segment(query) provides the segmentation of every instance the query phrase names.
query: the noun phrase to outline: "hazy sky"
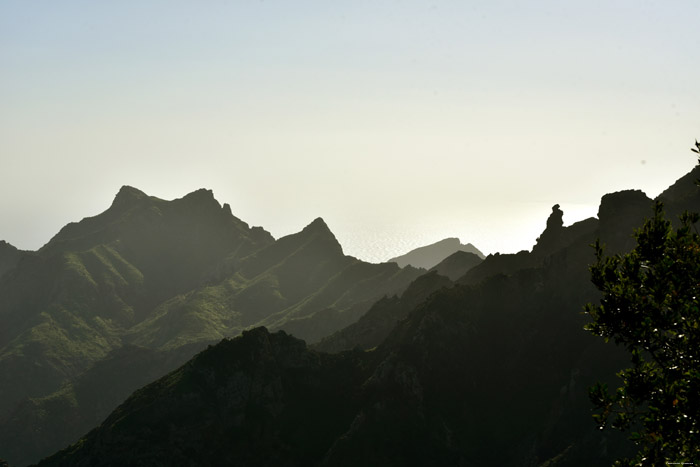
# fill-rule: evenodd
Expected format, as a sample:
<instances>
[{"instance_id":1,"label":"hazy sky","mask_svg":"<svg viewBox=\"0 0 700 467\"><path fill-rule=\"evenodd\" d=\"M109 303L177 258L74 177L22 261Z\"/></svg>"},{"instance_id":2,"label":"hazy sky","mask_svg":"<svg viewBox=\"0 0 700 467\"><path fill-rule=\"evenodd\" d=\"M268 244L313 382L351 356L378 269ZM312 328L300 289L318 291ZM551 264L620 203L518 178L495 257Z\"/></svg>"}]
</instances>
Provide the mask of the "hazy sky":
<instances>
[{"instance_id":1,"label":"hazy sky","mask_svg":"<svg viewBox=\"0 0 700 467\"><path fill-rule=\"evenodd\" d=\"M230 204L235 215L252 225L261 225L277 237L297 231L318 216L324 218L349 254L376 261L452 235L487 252L528 250L542 230L553 203L561 204L567 223L595 214L603 193L637 187L653 197L691 169L696 161L689 149L700 134L700 1L684 1L332 1L6 1L0 1L0 237L23 249L38 249L65 224L104 211L122 185L131 185L162 199L178 198L200 187L212 188L217 199Z\"/></svg>"}]
</instances>

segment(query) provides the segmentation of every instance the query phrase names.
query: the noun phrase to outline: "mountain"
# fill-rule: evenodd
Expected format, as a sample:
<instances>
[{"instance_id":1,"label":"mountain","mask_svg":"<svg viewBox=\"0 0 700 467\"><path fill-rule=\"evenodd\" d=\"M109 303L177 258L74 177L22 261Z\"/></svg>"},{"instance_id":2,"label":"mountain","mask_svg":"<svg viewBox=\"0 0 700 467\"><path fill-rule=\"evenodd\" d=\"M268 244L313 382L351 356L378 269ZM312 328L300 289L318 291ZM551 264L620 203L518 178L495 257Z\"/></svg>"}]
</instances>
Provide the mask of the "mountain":
<instances>
[{"instance_id":1,"label":"mountain","mask_svg":"<svg viewBox=\"0 0 700 467\"><path fill-rule=\"evenodd\" d=\"M113 351L72 381L63 385L58 391L44 397L23 399L2 421L2 450L4 455L13 460L12 465L27 463L38 454L49 451L54 446L63 446L81 436L87 429L100 423L108 413L136 389L149 383L179 366L189 358L189 354L179 355L130 345L126 345Z\"/></svg>"},{"instance_id":2,"label":"mountain","mask_svg":"<svg viewBox=\"0 0 700 467\"><path fill-rule=\"evenodd\" d=\"M371 351L351 350L333 354L320 353L283 333L271 334L262 327L209 348L176 371L136 392L100 425L75 444L44 461L41 465L193 464L298 465L346 466L363 465L434 465L573 466L606 465L633 448L619 433L596 429L586 388L599 381L615 384L615 371L627 365L627 352L584 331L583 304L600 298L590 281L587 265L595 258L589 245L598 237L616 252L633 245L632 231L651 213L651 200L639 192L625 190L603 197L598 217L564 228L558 206L554 206L544 231L532 251L509 255L491 255L454 283L433 271L414 281L403 294L379 300L357 324L346 328L344 347L360 342L371 327L358 326L373 314L402 315L379 345ZM700 201L699 190L682 202L669 200L669 209L682 209L683 203Z\"/></svg>"},{"instance_id":3,"label":"mountain","mask_svg":"<svg viewBox=\"0 0 700 467\"><path fill-rule=\"evenodd\" d=\"M384 295L401 293L421 272L414 268L400 268L394 264L369 264L346 255L323 219L316 219L300 232L276 240L261 227L252 227L232 215L229 205L220 205L209 190L198 190L179 199L166 202L125 185L105 212L66 226L39 251L17 253L4 244L0 249L0 261L9 267L0 280L0 455L13 465L33 462L78 438L134 390L177 367L210 344L237 335L247 328L263 325L275 330L282 329L313 342L353 322ZM138 370L125 371L136 354L141 355Z\"/></svg>"},{"instance_id":4,"label":"mountain","mask_svg":"<svg viewBox=\"0 0 700 467\"><path fill-rule=\"evenodd\" d=\"M2 277L4 273L15 268L23 256L29 253L17 249L16 247L4 241L0 241L0 277Z\"/></svg>"},{"instance_id":5,"label":"mountain","mask_svg":"<svg viewBox=\"0 0 700 467\"><path fill-rule=\"evenodd\" d=\"M108 210L101 214L66 226L46 245L35 254L27 257L0 279L0 318L3 324L0 334L0 374L13 376L0 381L0 414L4 413L9 405L26 396L40 396L58 388L61 382L74 377L113 349L122 345L122 333L148 315L156 305L173 296L188 291L203 281L216 276L216 265L223 259L230 262L275 241L261 229L251 229L219 205L207 191L200 190L181 199L169 202L150 197L133 188L123 187Z\"/></svg>"},{"instance_id":6,"label":"mountain","mask_svg":"<svg viewBox=\"0 0 700 467\"><path fill-rule=\"evenodd\" d=\"M660 194L657 199L664 203L665 209L669 218L676 222L678 216L685 210L693 212L700 212L700 199L696 196L697 192L697 188L696 181L700 179L700 167L697 167L684 176L675 183Z\"/></svg>"},{"instance_id":7,"label":"mountain","mask_svg":"<svg viewBox=\"0 0 700 467\"><path fill-rule=\"evenodd\" d=\"M341 435L353 418L361 402L355 383L366 378L368 355L358 351L333 356L309 351L303 342L281 331L273 334L262 328L257 328L205 350L179 369L136 392L80 443L45 461L42 465L263 465L305 466L315 464L335 438Z\"/></svg>"},{"instance_id":8,"label":"mountain","mask_svg":"<svg viewBox=\"0 0 700 467\"><path fill-rule=\"evenodd\" d=\"M430 245L414 249L405 254L391 259L386 262L395 263L402 267L409 265L426 269L430 269L452 254L458 251L463 251L472 253L483 259L484 255L473 245L469 243L465 245L461 244L459 239L455 238L447 238Z\"/></svg>"},{"instance_id":9,"label":"mountain","mask_svg":"<svg viewBox=\"0 0 700 467\"><path fill-rule=\"evenodd\" d=\"M462 251L457 251L446 258L436 265L429 269L431 271L435 271L440 274L449 278L454 281L463 276L468 271L482 262L483 258L473 253Z\"/></svg>"},{"instance_id":10,"label":"mountain","mask_svg":"<svg viewBox=\"0 0 700 467\"><path fill-rule=\"evenodd\" d=\"M402 269L393 264L371 264L343 255L341 247L322 219L317 219L299 233L284 237L239 261L235 273L221 281L197 289L164 302L144 321L133 327L130 333L133 342L139 345L165 349L177 347L183 343L200 340L205 336L207 341L217 340L252 326L265 325L273 329L284 329L313 342L355 320L385 293L401 291L421 272L412 268Z\"/></svg>"},{"instance_id":11,"label":"mountain","mask_svg":"<svg viewBox=\"0 0 700 467\"><path fill-rule=\"evenodd\" d=\"M326 337L312 346L316 350L332 353L358 348L364 350L370 350L380 345L396 326L399 322L406 318L409 312L425 300L433 293L445 287L453 286L452 280L433 271L421 276L411 283L401 296L384 297L378 301L356 322Z\"/></svg>"}]
</instances>

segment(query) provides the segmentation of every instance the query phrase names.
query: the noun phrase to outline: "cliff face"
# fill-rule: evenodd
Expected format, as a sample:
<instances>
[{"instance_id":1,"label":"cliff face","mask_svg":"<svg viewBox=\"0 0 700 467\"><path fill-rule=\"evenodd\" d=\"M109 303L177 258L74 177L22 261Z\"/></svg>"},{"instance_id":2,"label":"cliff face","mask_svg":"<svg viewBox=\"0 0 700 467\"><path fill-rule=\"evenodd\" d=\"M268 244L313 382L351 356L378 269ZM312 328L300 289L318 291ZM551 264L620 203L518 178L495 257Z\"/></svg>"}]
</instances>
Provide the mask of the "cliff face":
<instances>
[{"instance_id":1,"label":"cliff face","mask_svg":"<svg viewBox=\"0 0 700 467\"><path fill-rule=\"evenodd\" d=\"M599 224L599 235L601 242L605 244L609 253L628 251L634 246L633 229L641 226L644 219L651 217L653 201L642 192L638 190L628 190L605 195L602 199L598 212Z\"/></svg>"}]
</instances>

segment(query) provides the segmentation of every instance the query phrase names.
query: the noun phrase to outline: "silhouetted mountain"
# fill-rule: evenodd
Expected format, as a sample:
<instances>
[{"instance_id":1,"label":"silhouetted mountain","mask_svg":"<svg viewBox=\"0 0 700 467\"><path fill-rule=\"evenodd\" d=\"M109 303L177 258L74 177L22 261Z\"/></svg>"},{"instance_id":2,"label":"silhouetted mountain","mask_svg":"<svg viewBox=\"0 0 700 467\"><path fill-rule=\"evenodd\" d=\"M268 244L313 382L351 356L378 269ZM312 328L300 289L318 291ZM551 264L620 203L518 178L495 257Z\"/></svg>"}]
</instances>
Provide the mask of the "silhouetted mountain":
<instances>
[{"instance_id":1,"label":"silhouetted mountain","mask_svg":"<svg viewBox=\"0 0 700 467\"><path fill-rule=\"evenodd\" d=\"M355 383L367 377L368 354L358 351L333 356L309 351L303 342L282 332L270 335L265 328L257 328L205 350L181 368L136 392L80 443L59 453L41 465L227 465L306 466L318 463L331 443L344 432L360 405L360 394Z\"/></svg>"},{"instance_id":2,"label":"silhouetted mountain","mask_svg":"<svg viewBox=\"0 0 700 467\"><path fill-rule=\"evenodd\" d=\"M700 199L696 196L697 192L697 186L695 182L700 179L700 164L670 187L661 193L657 198L664 203L667 214L674 222L681 213L686 210L693 212L700 212Z\"/></svg>"},{"instance_id":3,"label":"silhouetted mountain","mask_svg":"<svg viewBox=\"0 0 700 467\"><path fill-rule=\"evenodd\" d=\"M532 251L535 255L544 256L550 254L563 246L562 236L564 231L563 220L563 212L558 204L557 204L552 207L552 212L547 221L545 230L543 232L537 239Z\"/></svg>"},{"instance_id":4,"label":"silhouetted mountain","mask_svg":"<svg viewBox=\"0 0 700 467\"><path fill-rule=\"evenodd\" d=\"M273 329L285 329L307 339L317 340L353 322L384 295L400 293L421 273L413 268L401 269L394 264L372 265L344 255L335 237L320 218L300 232L275 241L264 229L251 227L231 214L229 205L220 206L209 190L198 190L180 199L165 201L124 186L106 212L66 226L38 252L25 253L0 279L0 443L2 454L14 465L33 461L67 444L109 413L117 403L148 381L181 364L207 345L238 334L248 327L264 324ZM126 367L131 358L123 346L144 349L143 369L132 372L118 371L120 363ZM81 391L120 378L112 391ZM115 369L113 374L92 372L97 367ZM63 430L54 430L64 420L70 421Z\"/></svg>"},{"instance_id":5,"label":"silhouetted mountain","mask_svg":"<svg viewBox=\"0 0 700 467\"><path fill-rule=\"evenodd\" d=\"M40 396L58 388L61 382L74 377L121 344L120 334L147 316L155 306L168 298L191 289L216 274L216 264L223 259L244 256L274 241L268 233L251 229L224 209L206 192L201 190L178 200L168 202L147 196L134 188L123 187L108 210L101 214L67 226L36 254L19 263L15 269L5 274L0 281L0 315L4 325L0 334L0 374L14 376L0 383L3 397L0 403L0 415L19 397Z\"/></svg>"},{"instance_id":6,"label":"silhouetted mountain","mask_svg":"<svg viewBox=\"0 0 700 467\"><path fill-rule=\"evenodd\" d=\"M256 246L243 255L235 248L203 267L198 274L181 274L173 285L160 285L141 271L124 245L133 228L148 234L168 208L137 191L127 190L112 215L132 224L128 228L106 215L101 222L82 222L60 233L38 253L24 256L0 281L0 320L0 338L10 338L0 351L0 375L53 382L58 388L8 406L0 421L0 446L18 446L10 455L26 461L60 443L61 435L44 442L38 437L56 432L62 418L67 421L66 445L81 426L128 390L156 374L154 367L172 368L206 344L225 338L177 370L138 391L82 440L56 455L44 465L190 464L299 465L515 465L583 466L608 464L631 447L621 436L597 430L590 416L587 387L600 380L615 384L615 372L626 364L626 353L583 331L582 304L599 298L586 267L594 260L590 244L599 237L613 253L632 247L632 232L651 212L651 200L641 192L627 191L603 196L598 217L565 227L557 204L533 250L511 255L490 255L454 282L434 271L419 277L420 271L391 264L371 265L346 257L329 229L319 218L301 232L275 241L250 233L240 243ZM670 210L677 212L700 201L685 177L663 194ZM321 339L314 349L360 348L331 355L308 350L303 342L284 333L271 334L260 328L235 339L226 339L259 324ZM142 356L133 381L125 370L136 355ZM197 192L189 201L211 205L206 192ZM160 302L149 305L150 292L167 295ZM35 361L50 368L37 371ZM93 395L102 391L109 393L104 399ZM113 383L121 372L124 384Z\"/></svg>"},{"instance_id":7,"label":"silhouetted mountain","mask_svg":"<svg viewBox=\"0 0 700 467\"><path fill-rule=\"evenodd\" d=\"M483 258L475 254L464 251L457 251L443 260L438 264L430 269L430 271L435 271L440 274L449 278L454 281L463 276L468 271L482 262Z\"/></svg>"},{"instance_id":8,"label":"silhouetted mountain","mask_svg":"<svg viewBox=\"0 0 700 467\"><path fill-rule=\"evenodd\" d=\"M590 283L587 265L594 259L590 244L599 236L615 250L629 245L630 234L651 212L651 199L633 190L604 196L598 219L590 219L564 228L557 205L532 252L491 256L467 272L454 287L450 280L434 272L421 276L400 296L380 300L359 321L315 346L336 351L350 345L367 348L382 337L372 336L362 345L362 339L379 329L393 329L373 352L349 351L331 355L309 351L303 343L281 333L271 335L262 328L210 348L178 370L139 391L80 442L55 455L41 465L193 464L298 465L348 466L363 465L429 465L578 466L605 465L632 448L620 434L597 429L590 415L587 387L600 380L615 384L615 372L627 364L626 352L583 331L582 305L600 296ZM695 203L700 197L697 192L688 201Z\"/></svg>"},{"instance_id":9,"label":"silhouetted mountain","mask_svg":"<svg viewBox=\"0 0 700 467\"><path fill-rule=\"evenodd\" d=\"M628 190L605 195L602 199L598 213L600 237L601 242L605 244L608 253L616 253L630 250L634 245L633 229L629 229L630 224L640 228L643 219L651 216L650 206L652 205L652 200L639 190Z\"/></svg>"},{"instance_id":10,"label":"silhouetted mountain","mask_svg":"<svg viewBox=\"0 0 700 467\"><path fill-rule=\"evenodd\" d=\"M28 252L23 252L12 245L4 241L0 241L0 277L4 276L4 273L15 268L24 254L28 254Z\"/></svg>"},{"instance_id":11,"label":"silhouetted mountain","mask_svg":"<svg viewBox=\"0 0 700 467\"><path fill-rule=\"evenodd\" d=\"M484 259L484 255L471 243L465 245L461 244L459 239L455 238L447 238L433 244L415 249L403 255L391 259L387 261L397 263L401 268L409 265L426 269L432 268L452 254L458 251L464 251L472 253Z\"/></svg>"},{"instance_id":12,"label":"silhouetted mountain","mask_svg":"<svg viewBox=\"0 0 700 467\"><path fill-rule=\"evenodd\" d=\"M402 291L420 272L412 268L402 269L393 264L371 264L343 255L341 247L322 219L317 219L300 232L284 237L240 261L235 275L215 284L195 290L184 296L179 296L165 302L155 310L151 317L132 328L133 342L145 346L167 349L198 338L204 333L209 341L236 334L250 326L265 325L274 330L284 329L310 341L315 341L354 321L384 294Z\"/></svg>"},{"instance_id":13,"label":"silhouetted mountain","mask_svg":"<svg viewBox=\"0 0 700 467\"><path fill-rule=\"evenodd\" d=\"M369 350L381 344L399 322L407 317L409 312L421 303L432 293L442 288L451 286L452 282L447 278L433 271L423 275L412 282L401 296L385 297L374 304L371 309L356 322L332 334L313 346L316 350L333 353L356 348L364 350Z\"/></svg>"}]
</instances>

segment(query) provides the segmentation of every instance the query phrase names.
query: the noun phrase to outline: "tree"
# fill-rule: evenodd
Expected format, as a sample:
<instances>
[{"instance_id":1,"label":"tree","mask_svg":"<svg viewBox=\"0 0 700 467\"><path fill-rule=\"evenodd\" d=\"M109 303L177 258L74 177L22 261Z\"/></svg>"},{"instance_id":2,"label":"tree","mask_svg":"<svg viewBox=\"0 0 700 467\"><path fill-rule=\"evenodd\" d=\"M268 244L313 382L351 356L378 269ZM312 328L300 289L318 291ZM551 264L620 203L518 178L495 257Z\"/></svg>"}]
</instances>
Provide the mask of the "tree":
<instances>
[{"instance_id":1,"label":"tree","mask_svg":"<svg viewBox=\"0 0 700 467\"><path fill-rule=\"evenodd\" d=\"M628 254L605 257L600 241L594 244L597 261L591 268L592 282L603 294L599 305L588 304L585 309L593 319L585 328L595 334L625 347L631 353L631 367L618 372L623 384L612 394L605 385L599 383L590 390L590 396L597 409L594 417L602 430L609 422L615 428L631 432L630 438L640 449L634 458L619 460L615 465L628 466L637 465L652 466L676 463L700 463L700 237L694 225L700 218L698 214L682 214L680 227L675 230L664 216L662 203L655 202L653 216L636 232L637 246Z\"/></svg>"}]
</instances>

